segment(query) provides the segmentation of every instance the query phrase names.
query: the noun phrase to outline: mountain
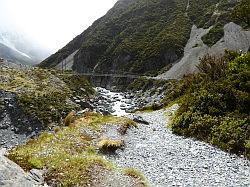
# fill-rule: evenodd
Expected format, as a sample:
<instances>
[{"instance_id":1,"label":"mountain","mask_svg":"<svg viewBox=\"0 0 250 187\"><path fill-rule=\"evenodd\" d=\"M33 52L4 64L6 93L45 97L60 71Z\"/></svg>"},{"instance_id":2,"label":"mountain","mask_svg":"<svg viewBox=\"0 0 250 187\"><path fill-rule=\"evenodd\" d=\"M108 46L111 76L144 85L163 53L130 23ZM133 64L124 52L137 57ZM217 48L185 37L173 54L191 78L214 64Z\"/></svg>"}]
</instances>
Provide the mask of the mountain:
<instances>
[{"instance_id":1,"label":"mountain","mask_svg":"<svg viewBox=\"0 0 250 187\"><path fill-rule=\"evenodd\" d=\"M174 65L181 61L185 56L185 50L189 41L192 39L194 44L191 48L203 46L207 48L203 52L209 52L209 49L220 42L224 42L223 36L226 31L230 32L225 25L231 23L231 31L237 28L244 33L239 36L242 42L235 47L233 34L229 34L229 40L225 45L221 46L218 53L227 48L234 50L239 50L248 51L250 43L249 20L250 2L248 0L152 0L119 0L107 14L93 23L89 28L75 38L62 49L42 62L40 66L49 68L59 66L63 63L69 63L69 67L79 72L89 73L91 72L106 73L151 74L155 75L168 70ZM185 61L185 66L180 65L174 72L181 70L183 68L188 69L182 73L178 77L194 71L198 60L201 53L193 53L194 57ZM189 64L190 59L196 61ZM198 35L201 30L203 34ZM174 75L169 78L176 78Z\"/></svg>"},{"instance_id":2,"label":"mountain","mask_svg":"<svg viewBox=\"0 0 250 187\"><path fill-rule=\"evenodd\" d=\"M9 28L1 28L0 26L0 57L12 62L19 64L19 63L29 65L33 65L39 63L51 54L48 50L41 46L30 38L24 34L13 29Z\"/></svg>"},{"instance_id":3,"label":"mountain","mask_svg":"<svg viewBox=\"0 0 250 187\"><path fill-rule=\"evenodd\" d=\"M32 62L30 56L29 58L26 54L20 53L20 52L8 47L9 46L4 45L0 43L0 57L6 59L6 60L22 64L26 64L27 65Z\"/></svg>"}]
</instances>

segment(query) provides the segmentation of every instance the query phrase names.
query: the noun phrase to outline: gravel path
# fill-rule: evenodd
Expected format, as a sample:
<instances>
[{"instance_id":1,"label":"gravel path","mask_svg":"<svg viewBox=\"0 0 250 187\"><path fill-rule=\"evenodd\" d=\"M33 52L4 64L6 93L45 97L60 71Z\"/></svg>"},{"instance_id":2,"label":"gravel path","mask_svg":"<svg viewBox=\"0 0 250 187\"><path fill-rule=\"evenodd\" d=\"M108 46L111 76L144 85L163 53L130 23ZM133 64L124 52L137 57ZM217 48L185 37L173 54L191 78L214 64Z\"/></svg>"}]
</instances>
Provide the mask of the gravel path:
<instances>
[{"instance_id":1,"label":"gravel path","mask_svg":"<svg viewBox=\"0 0 250 187\"><path fill-rule=\"evenodd\" d=\"M126 146L124 150L118 150L116 155L110 155L106 157L121 167L132 167L141 171L147 177L150 186L156 187L177 186L211 186L222 187L229 186L233 187L246 186L250 186L250 161L244 159L224 152L205 143L173 135L170 130L166 128L166 121L168 120L164 115L164 110L154 112L141 114L139 115L149 122L150 122L150 125L139 125L139 128L135 129L130 129L124 138ZM177 107L168 109L172 111Z\"/></svg>"}]
</instances>

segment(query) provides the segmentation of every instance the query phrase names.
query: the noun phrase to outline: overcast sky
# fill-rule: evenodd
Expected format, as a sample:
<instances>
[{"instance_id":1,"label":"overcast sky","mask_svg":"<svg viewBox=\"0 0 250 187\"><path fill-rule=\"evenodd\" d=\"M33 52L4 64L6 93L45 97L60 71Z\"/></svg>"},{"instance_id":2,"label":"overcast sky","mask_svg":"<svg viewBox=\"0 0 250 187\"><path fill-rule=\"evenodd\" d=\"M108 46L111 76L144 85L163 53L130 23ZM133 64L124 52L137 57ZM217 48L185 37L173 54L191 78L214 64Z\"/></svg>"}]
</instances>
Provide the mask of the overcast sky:
<instances>
[{"instance_id":1,"label":"overcast sky","mask_svg":"<svg viewBox=\"0 0 250 187\"><path fill-rule=\"evenodd\" d=\"M3 25L7 23L16 27L24 31L24 32L40 42L42 44L50 49L54 52L65 45L77 35L81 33L97 19L104 15L115 3L118 0L0 0L0 24Z\"/></svg>"}]
</instances>

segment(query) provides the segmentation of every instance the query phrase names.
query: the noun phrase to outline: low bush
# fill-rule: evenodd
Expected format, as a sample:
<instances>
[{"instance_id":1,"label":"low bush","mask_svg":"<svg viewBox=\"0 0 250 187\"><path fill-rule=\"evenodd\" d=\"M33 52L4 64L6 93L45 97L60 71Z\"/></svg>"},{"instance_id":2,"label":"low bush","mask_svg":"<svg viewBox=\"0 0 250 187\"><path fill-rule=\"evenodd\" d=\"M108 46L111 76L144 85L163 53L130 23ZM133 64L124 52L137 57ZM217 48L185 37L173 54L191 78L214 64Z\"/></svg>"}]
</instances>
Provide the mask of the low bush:
<instances>
[{"instance_id":1,"label":"low bush","mask_svg":"<svg viewBox=\"0 0 250 187\"><path fill-rule=\"evenodd\" d=\"M219 24L215 25L212 29L210 29L209 33L203 36L202 39L203 42L210 47L217 43L224 35L224 30L223 25Z\"/></svg>"}]
</instances>

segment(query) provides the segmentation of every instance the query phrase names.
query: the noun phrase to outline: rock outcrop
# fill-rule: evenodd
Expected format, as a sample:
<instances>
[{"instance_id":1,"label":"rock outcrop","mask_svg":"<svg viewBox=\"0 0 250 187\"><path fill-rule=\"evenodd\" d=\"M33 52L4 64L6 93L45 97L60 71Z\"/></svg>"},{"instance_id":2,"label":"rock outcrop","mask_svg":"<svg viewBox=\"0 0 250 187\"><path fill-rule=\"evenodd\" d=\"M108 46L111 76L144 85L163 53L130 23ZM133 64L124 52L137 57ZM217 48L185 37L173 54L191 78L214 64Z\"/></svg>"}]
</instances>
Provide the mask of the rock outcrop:
<instances>
[{"instance_id":1,"label":"rock outcrop","mask_svg":"<svg viewBox=\"0 0 250 187\"><path fill-rule=\"evenodd\" d=\"M190 38L184 50L184 55L182 59L178 63L174 64L172 68L166 72L158 76L158 78L165 79L179 79L188 74L193 73L197 71L197 67L196 67L199 63L199 59L203 57L206 54L215 55L220 56L218 55L223 55L226 49L245 52L249 50L250 44L250 31L244 30L238 25L232 22L230 22L224 26L224 37L222 38L214 45L211 48L204 44L201 38L208 33L211 28L208 29L198 28L194 25L191 32Z\"/></svg>"},{"instance_id":2,"label":"rock outcrop","mask_svg":"<svg viewBox=\"0 0 250 187\"><path fill-rule=\"evenodd\" d=\"M32 118L24 113L21 108L17 106L16 99L16 95L12 93L0 90L0 136L1 134L0 143L0 148L2 147L7 148L11 148L19 144L25 143L27 139L28 139L35 136L44 129L44 128L39 121Z\"/></svg>"},{"instance_id":3,"label":"rock outcrop","mask_svg":"<svg viewBox=\"0 0 250 187\"><path fill-rule=\"evenodd\" d=\"M4 150L0 150L0 186L3 187L43 187L47 186L44 182L42 175L42 172L38 170L31 170L30 172L26 172L19 166L4 156Z\"/></svg>"}]
</instances>

